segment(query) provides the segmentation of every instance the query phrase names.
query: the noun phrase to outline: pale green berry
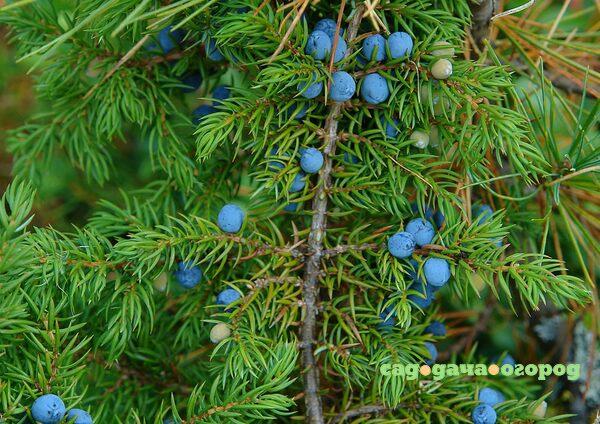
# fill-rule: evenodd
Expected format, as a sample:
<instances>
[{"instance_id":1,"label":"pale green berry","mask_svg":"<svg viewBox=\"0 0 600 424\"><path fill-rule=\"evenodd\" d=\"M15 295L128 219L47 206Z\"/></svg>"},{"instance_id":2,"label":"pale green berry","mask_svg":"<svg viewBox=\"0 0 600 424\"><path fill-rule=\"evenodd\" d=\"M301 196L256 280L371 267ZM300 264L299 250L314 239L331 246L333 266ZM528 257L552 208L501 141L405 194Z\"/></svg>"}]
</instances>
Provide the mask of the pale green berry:
<instances>
[{"instance_id":1,"label":"pale green berry","mask_svg":"<svg viewBox=\"0 0 600 424\"><path fill-rule=\"evenodd\" d=\"M449 60L445 59L439 59L432 65L431 72L434 78L438 80L443 80L449 78L452 74L453 69L452 64Z\"/></svg>"},{"instance_id":2,"label":"pale green berry","mask_svg":"<svg viewBox=\"0 0 600 424\"><path fill-rule=\"evenodd\" d=\"M421 130L415 130L410 136L410 140L411 140L413 145L418 148L420 149L424 149L428 146L429 142L429 134Z\"/></svg>"},{"instance_id":3,"label":"pale green berry","mask_svg":"<svg viewBox=\"0 0 600 424\"><path fill-rule=\"evenodd\" d=\"M224 323L219 323L212 328L210 332L210 339L212 343L216 344L227 338L231 335L231 331L228 325Z\"/></svg>"},{"instance_id":4,"label":"pale green berry","mask_svg":"<svg viewBox=\"0 0 600 424\"><path fill-rule=\"evenodd\" d=\"M439 145L440 139L439 128L436 126L432 126L430 130L429 137L429 141L431 146L434 147L438 147Z\"/></svg>"},{"instance_id":5,"label":"pale green berry","mask_svg":"<svg viewBox=\"0 0 600 424\"><path fill-rule=\"evenodd\" d=\"M164 292L166 289L168 280L168 276L167 273L163 272L157 276L153 283L154 288L160 292Z\"/></svg>"},{"instance_id":6,"label":"pale green berry","mask_svg":"<svg viewBox=\"0 0 600 424\"><path fill-rule=\"evenodd\" d=\"M441 41L434 43L431 53L431 55L439 57L453 57L455 54L455 50L449 42L445 41Z\"/></svg>"}]
</instances>

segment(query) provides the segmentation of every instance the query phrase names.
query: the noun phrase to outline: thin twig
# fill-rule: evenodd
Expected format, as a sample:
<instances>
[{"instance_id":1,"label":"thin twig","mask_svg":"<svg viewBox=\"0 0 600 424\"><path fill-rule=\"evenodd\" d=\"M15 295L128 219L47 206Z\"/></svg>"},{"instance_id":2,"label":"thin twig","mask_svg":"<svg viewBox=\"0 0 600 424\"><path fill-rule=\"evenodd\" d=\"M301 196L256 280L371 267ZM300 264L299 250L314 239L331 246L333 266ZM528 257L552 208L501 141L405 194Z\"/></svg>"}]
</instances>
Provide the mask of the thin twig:
<instances>
[{"instance_id":1,"label":"thin twig","mask_svg":"<svg viewBox=\"0 0 600 424\"><path fill-rule=\"evenodd\" d=\"M340 413L333 418L332 423L339 423L343 422L348 419L366 415L379 415L386 412L390 411L390 408L383 405L366 405L356 409L350 410Z\"/></svg>"},{"instance_id":2,"label":"thin twig","mask_svg":"<svg viewBox=\"0 0 600 424\"><path fill-rule=\"evenodd\" d=\"M304 0L304 1L300 9L284 36L279 45L268 61L269 64L276 58L283 49L289 38L303 15L306 8L310 2L310 0Z\"/></svg>"},{"instance_id":3,"label":"thin twig","mask_svg":"<svg viewBox=\"0 0 600 424\"><path fill-rule=\"evenodd\" d=\"M108 73L87 92L83 99L85 100L91 96L95 90L107 80L124 64L131 58L135 55L135 54L147 41L151 37L148 33L134 45L115 65L114 67L110 69Z\"/></svg>"},{"instance_id":4,"label":"thin twig","mask_svg":"<svg viewBox=\"0 0 600 424\"><path fill-rule=\"evenodd\" d=\"M304 311L301 332L302 364L304 369L303 377L306 411L306 421L313 424L324 424L321 398L319 394L319 371L314 352L314 345L316 341L316 322L318 310L317 302L319 289L318 284L318 279L321 272L320 264L323 253L323 240L326 230L327 198L327 191L331 184L332 161L331 156L335 154L336 144L338 140L338 120L342 111L344 103L334 103L331 108L325 124L324 157L324 164L319 174L319 179L312 207L313 212L311 228L308 238L308 251L312 254L306 259L303 283L303 307ZM349 44L356 36L363 14L364 4L356 9L355 14L348 28L348 38Z\"/></svg>"}]
</instances>

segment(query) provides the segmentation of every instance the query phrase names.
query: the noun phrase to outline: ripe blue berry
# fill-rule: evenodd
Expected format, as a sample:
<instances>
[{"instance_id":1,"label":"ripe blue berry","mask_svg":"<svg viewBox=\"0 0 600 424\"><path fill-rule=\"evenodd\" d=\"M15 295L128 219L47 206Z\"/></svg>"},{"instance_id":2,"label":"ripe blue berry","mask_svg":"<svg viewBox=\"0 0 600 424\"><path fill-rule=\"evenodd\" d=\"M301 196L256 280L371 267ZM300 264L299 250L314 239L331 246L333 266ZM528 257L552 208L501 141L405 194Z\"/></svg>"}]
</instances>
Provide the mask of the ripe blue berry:
<instances>
[{"instance_id":1,"label":"ripe blue berry","mask_svg":"<svg viewBox=\"0 0 600 424\"><path fill-rule=\"evenodd\" d=\"M330 96L333 101L338 102L343 102L349 100L354 94L356 90L356 84L354 80L351 75L344 71L338 71L333 74L332 79L331 89Z\"/></svg>"},{"instance_id":2,"label":"ripe blue berry","mask_svg":"<svg viewBox=\"0 0 600 424\"><path fill-rule=\"evenodd\" d=\"M427 360L425 361L427 365L431 366L436 362L438 354L437 348L436 347L433 343L429 342L425 342L424 345L428 351L429 353L429 359L425 359Z\"/></svg>"},{"instance_id":3,"label":"ripe blue berry","mask_svg":"<svg viewBox=\"0 0 600 424\"><path fill-rule=\"evenodd\" d=\"M385 48L386 42L385 38L381 34L376 34L368 37L363 41L362 48L362 52L363 56L369 60L383 61L386 57L386 52Z\"/></svg>"},{"instance_id":4,"label":"ripe blue berry","mask_svg":"<svg viewBox=\"0 0 600 424\"><path fill-rule=\"evenodd\" d=\"M321 93L323 88L323 84L320 80L309 85L305 82L300 82L297 87L297 89L303 97L310 99L316 98ZM313 78L313 82L316 78L316 75Z\"/></svg>"},{"instance_id":5,"label":"ripe blue berry","mask_svg":"<svg viewBox=\"0 0 600 424\"><path fill-rule=\"evenodd\" d=\"M472 213L473 217L473 221L477 223L484 223L490 220L494 212L492 208L488 205L484 204L474 208Z\"/></svg>"},{"instance_id":6,"label":"ripe blue berry","mask_svg":"<svg viewBox=\"0 0 600 424\"><path fill-rule=\"evenodd\" d=\"M285 164L281 162L281 158L276 160L272 160L268 162L268 166L270 170L275 171L280 170L285 168ZM278 154L278 147L275 147L271 149L270 154L272 156L277 156ZM283 155L287 157L290 156L286 153Z\"/></svg>"},{"instance_id":7,"label":"ripe blue berry","mask_svg":"<svg viewBox=\"0 0 600 424\"><path fill-rule=\"evenodd\" d=\"M293 115L293 119L297 120L301 120L302 119L307 115L308 107L306 104L302 104L304 105L299 105L296 107L294 109L295 114Z\"/></svg>"},{"instance_id":8,"label":"ripe blue berry","mask_svg":"<svg viewBox=\"0 0 600 424\"><path fill-rule=\"evenodd\" d=\"M419 293L417 295L413 294L408 296L408 300L412 301L415 305L422 309L423 309L431 305L431 304L435 298L436 288L428 284L424 284L420 281L415 281L408 289Z\"/></svg>"},{"instance_id":9,"label":"ripe blue berry","mask_svg":"<svg viewBox=\"0 0 600 424\"><path fill-rule=\"evenodd\" d=\"M178 29L174 31L171 31L173 27L170 25L161 30L158 35L158 42L164 54L166 54L170 52L176 48L183 39L185 35L185 31L181 29Z\"/></svg>"},{"instance_id":10,"label":"ripe blue berry","mask_svg":"<svg viewBox=\"0 0 600 424\"><path fill-rule=\"evenodd\" d=\"M505 401L506 399L502 393L494 389L486 387L480 390L478 399L482 403L487 404L493 407L497 404Z\"/></svg>"},{"instance_id":11,"label":"ripe blue berry","mask_svg":"<svg viewBox=\"0 0 600 424\"><path fill-rule=\"evenodd\" d=\"M435 258L430 258L426 260L424 267L424 273L427 284L434 286L439 288L443 286L447 283L451 276L449 263L445 259Z\"/></svg>"},{"instance_id":12,"label":"ripe blue berry","mask_svg":"<svg viewBox=\"0 0 600 424\"><path fill-rule=\"evenodd\" d=\"M31 414L34 419L42 424L54 424L59 423L66 413L66 408L61 398L53 394L46 394L37 398L34 402L31 408Z\"/></svg>"},{"instance_id":13,"label":"ripe blue berry","mask_svg":"<svg viewBox=\"0 0 600 424\"><path fill-rule=\"evenodd\" d=\"M337 63L341 61L346 57L347 49L347 44L345 40L344 40L342 36L338 36L338 45L337 43L334 59L334 63ZM333 48L333 41L332 43L332 50Z\"/></svg>"},{"instance_id":14,"label":"ripe blue berry","mask_svg":"<svg viewBox=\"0 0 600 424\"><path fill-rule=\"evenodd\" d=\"M390 94L387 82L384 77L376 73L372 73L364 77L361 88L361 97L367 102L371 104L378 104L387 100Z\"/></svg>"},{"instance_id":15,"label":"ripe blue berry","mask_svg":"<svg viewBox=\"0 0 600 424\"><path fill-rule=\"evenodd\" d=\"M381 312L379 316L382 321L382 322L378 324L378 328L381 329L392 327L396 324L396 320L394 311L392 307L388 306Z\"/></svg>"},{"instance_id":16,"label":"ripe blue berry","mask_svg":"<svg viewBox=\"0 0 600 424\"><path fill-rule=\"evenodd\" d=\"M219 293L217 296L217 304L220 305L226 306L236 301L240 298L240 293L234 289L228 288Z\"/></svg>"},{"instance_id":17,"label":"ripe blue berry","mask_svg":"<svg viewBox=\"0 0 600 424\"><path fill-rule=\"evenodd\" d=\"M201 269L197 266L192 265L192 263L183 261L177 264L177 269L174 274L178 282L183 288L190 289L196 286L200 281L202 277L202 273Z\"/></svg>"},{"instance_id":18,"label":"ripe blue berry","mask_svg":"<svg viewBox=\"0 0 600 424\"><path fill-rule=\"evenodd\" d=\"M356 156L347 152L344 152L344 161L348 163L355 164L356 164L359 162L359 158Z\"/></svg>"},{"instance_id":19,"label":"ripe blue berry","mask_svg":"<svg viewBox=\"0 0 600 424\"><path fill-rule=\"evenodd\" d=\"M243 211L239 206L232 204L228 204L223 206L218 215L217 222L218 225L221 230L228 233L237 233L241 229L245 215Z\"/></svg>"},{"instance_id":20,"label":"ripe blue berry","mask_svg":"<svg viewBox=\"0 0 600 424\"><path fill-rule=\"evenodd\" d=\"M432 334L433 336L442 337L446 335L446 329L444 325L444 324L439 321L435 320L430 323L425 329L425 333L428 334Z\"/></svg>"},{"instance_id":21,"label":"ripe blue berry","mask_svg":"<svg viewBox=\"0 0 600 424\"><path fill-rule=\"evenodd\" d=\"M290 187L289 191L292 193L298 192L303 190L305 186L305 179L306 175L302 172L299 172L295 177Z\"/></svg>"},{"instance_id":22,"label":"ripe blue berry","mask_svg":"<svg viewBox=\"0 0 600 424\"><path fill-rule=\"evenodd\" d=\"M332 40L324 31L316 30L310 34L307 43L305 50L306 54L310 55L317 60L323 60L330 54L332 46Z\"/></svg>"},{"instance_id":23,"label":"ripe blue berry","mask_svg":"<svg viewBox=\"0 0 600 424\"><path fill-rule=\"evenodd\" d=\"M220 85L216 87L213 91L212 96L214 100L213 101L213 105L217 105L221 103L221 101L228 99L230 96L230 89L225 86Z\"/></svg>"},{"instance_id":24,"label":"ripe blue berry","mask_svg":"<svg viewBox=\"0 0 600 424\"><path fill-rule=\"evenodd\" d=\"M445 221L445 216L439 211L437 211L433 214L433 218L434 222L438 228L438 229L442 227Z\"/></svg>"},{"instance_id":25,"label":"ripe blue berry","mask_svg":"<svg viewBox=\"0 0 600 424\"><path fill-rule=\"evenodd\" d=\"M225 58L224 57L217 47L215 40L211 38L207 41L206 46L206 51L207 57L211 60L216 62L221 61Z\"/></svg>"},{"instance_id":26,"label":"ripe blue berry","mask_svg":"<svg viewBox=\"0 0 600 424\"><path fill-rule=\"evenodd\" d=\"M323 156L321 152L315 148L310 147L304 150L301 155L300 161L300 165L303 171L309 174L313 174L318 172L321 168L323 166L324 160Z\"/></svg>"},{"instance_id":27,"label":"ripe blue berry","mask_svg":"<svg viewBox=\"0 0 600 424\"><path fill-rule=\"evenodd\" d=\"M410 35L404 32L395 32L388 37L388 46L391 58L396 59L409 56L412 50L413 46L413 41Z\"/></svg>"},{"instance_id":28,"label":"ripe blue berry","mask_svg":"<svg viewBox=\"0 0 600 424\"><path fill-rule=\"evenodd\" d=\"M192 117L193 123L197 125L198 124L203 120L203 118L215 112L216 112L216 110L213 106L209 105L202 105L192 111Z\"/></svg>"},{"instance_id":29,"label":"ripe blue berry","mask_svg":"<svg viewBox=\"0 0 600 424\"><path fill-rule=\"evenodd\" d=\"M417 245L421 247L425 245L430 244L433 239L435 235L435 231L431 223L421 218L417 218L412 220L408 223L406 227L406 231L412 234L414 238Z\"/></svg>"},{"instance_id":30,"label":"ripe blue berry","mask_svg":"<svg viewBox=\"0 0 600 424\"><path fill-rule=\"evenodd\" d=\"M198 73L192 73L183 77L181 81L185 88L182 88L182 92L186 93L190 93L196 91L200 86L202 82L202 76Z\"/></svg>"},{"instance_id":31,"label":"ripe blue berry","mask_svg":"<svg viewBox=\"0 0 600 424\"><path fill-rule=\"evenodd\" d=\"M432 219L433 214L433 210L428 206L424 207L423 215L426 220L428 220ZM420 214L418 203L414 202L412 203L411 204L411 209L414 214Z\"/></svg>"},{"instance_id":32,"label":"ripe blue berry","mask_svg":"<svg viewBox=\"0 0 600 424\"><path fill-rule=\"evenodd\" d=\"M388 241L388 250L392 256L402 259L411 256L414 250L415 246L415 241L413 235L407 232L399 232L390 237Z\"/></svg>"},{"instance_id":33,"label":"ripe blue berry","mask_svg":"<svg viewBox=\"0 0 600 424\"><path fill-rule=\"evenodd\" d=\"M83 410L79 409L72 409L68 412L67 417L69 423L76 424L94 424L91 415L87 412Z\"/></svg>"},{"instance_id":34,"label":"ripe blue berry","mask_svg":"<svg viewBox=\"0 0 600 424\"><path fill-rule=\"evenodd\" d=\"M299 203L290 203L284 207L284 211L292 213L297 211Z\"/></svg>"},{"instance_id":35,"label":"ripe blue berry","mask_svg":"<svg viewBox=\"0 0 600 424\"><path fill-rule=\"evenodd\" d=\"M501 363L501 365L510 365L514 367L516 365L516 361L515 360L510 354L506 354Z\"/></svg>"},{"instance_id":36,"label":"ripe blue berry","mask_svg":"<svg viewBox=\"0 0 600 424\"><path fill-rule=\"evenodd\" d=\"M316 30L322 31L326 33L331 40L333 40L334 35L336 31L337 24L335 20L326 18L318 21L314 28ZM340 28L339 35L343 35L343 30L344 29Z\"/></svg>"},{"instance_id":37,"label":"ripe blue berry","mask_svg":"<svg viewBox=\"0 0 600 424\"><path fill-rule=\"evenodd\" d=\"M399 120L395 118L393 118L390 122L385 116L381 116L380 120L382 125L385 130L386 137L391 138L396 138L398 134L398 130Z\"/></svg>"},{"instance_id":38,"label":"ripe blue berry","mask_svg":"<svg viewBox=\"0 0 600 424\"><path fill-rule=\"evenodd\" d=\"M490 406L486 404L480 404L473 409L471 416L473 424L495 424L497 419L497 415L494 409Z\"/></svg>"}]
</instances>

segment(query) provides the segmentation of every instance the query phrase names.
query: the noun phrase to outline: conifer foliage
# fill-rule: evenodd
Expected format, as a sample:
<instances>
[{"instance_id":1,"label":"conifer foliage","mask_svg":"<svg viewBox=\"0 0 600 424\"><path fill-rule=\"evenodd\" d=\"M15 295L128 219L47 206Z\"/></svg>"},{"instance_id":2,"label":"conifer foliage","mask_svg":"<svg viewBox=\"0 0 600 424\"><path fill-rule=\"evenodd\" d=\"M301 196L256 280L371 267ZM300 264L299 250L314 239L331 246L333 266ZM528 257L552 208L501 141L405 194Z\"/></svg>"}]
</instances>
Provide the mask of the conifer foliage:
<instances>
[{"instance_id":1,"label":"conifer foliage","mask_svg":"<svg viewBox=\"0 0 600 424\"><path fill-rule=\"evenodd\" d=\"M591 136L598 109L578 113L575 141L567 153L541 139L534 113L547 114L516 90L509 68L488 44L477 58L464 52L472 11L468 0L296 1L186 0L173 1L89 0L76 2L16 1L0 9L20 59L30 64L43 111L9 134L7 145L14 158L14 181L3 195L0 214L0 422L168 423L296 421L318 423L380 418L405 422L493 422L566 421L566 416L545 417L538 411L544 397L531 378L448 376L440 381L379 373L383 364L490 363L497 361L442 324L445 312L503 308L519 319L547 304L561 311L578 311L595 300L594 284L589 274L570 273L555 243L579 243L576 237L551 241L556 217L567 214L578 232L592 221L578 222L569 206L589 210L585 200L597 195L598 157ZM57 158L65 158L90 184L123 191L99 202L87 223L65 230L31 225L36 187L51 173ZM590 196L560 203L564 185ZM146 179L135 168L147 163ZM527 225L542 227L528 235ZM535 197L541 207L530 208Z\"/></svg>"}]
</instances>

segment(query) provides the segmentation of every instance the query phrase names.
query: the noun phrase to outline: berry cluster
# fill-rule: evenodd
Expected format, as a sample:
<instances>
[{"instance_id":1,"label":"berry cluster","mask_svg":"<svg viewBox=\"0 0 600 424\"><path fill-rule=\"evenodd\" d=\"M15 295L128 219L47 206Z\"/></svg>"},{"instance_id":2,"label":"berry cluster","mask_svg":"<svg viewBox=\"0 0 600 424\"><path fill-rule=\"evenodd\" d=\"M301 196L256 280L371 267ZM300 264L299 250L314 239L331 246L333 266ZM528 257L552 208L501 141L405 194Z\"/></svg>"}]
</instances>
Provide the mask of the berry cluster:
<instances>
[{"instance_id":1,"label":"berry cluster","mask_svg":"<svg viewBox=\"0 0 600 424\"><path fill-rule=\"evenodd\" d=\"M65 418L69 423L76 424L94 424L91 415L86 411L79 409L71 409L67 412L66 406L63 401L59 396L52 394L45 394L37 398L31 406L31 415L33 419L41 424L56 424L60 422Z\"/></svg>"},{"instance_id":2,"label":"berry cluster","mask_svg":"<svg viewBox=\"0 0 600 424\"><path fill-rule=\"evenodd\" d=\"M494 424L498 418L494 407L498 404L503 402L506 400L503 394L496 390L488 387L480 389L478 399L480 403L472 411L471 417L474 424Z\"/></svg>"},{"instance_id":3,"label":"berry cluster","mask_svg":"<svg viewBox=\"0 0 600 424\"><path fill-rule=\"evenodd\" d=\"M416 292L416 294L411 294L407 297L412 303L422 309L430 306L434 299L436 292L448 282L451 276L450 266L447 260L435 257L431 257L425 260L423 267L423 274L425 278L425 284L418 275L419 263L413 259L409 260L410 267L408 273L413 282L409 288L410 291ZM399 232L390 237L387 244L388 252L397 259L406 259L412 256L416 247L423 247L431 243L435 237L436 233L434 226L429 220L433 220L439 229L444 223L444 216L438 212L434 213L427 208L424 216L429 219L418 218L412 219L406 226L405 231ZM393 308L389 307L379 316L383 321L380 327L390 327L396 324L393 314ZM445 327L441 323L434 321L426 328L426 332L436 336L444 336L446 332ZM425 346L429 353L430 359L425 362L430 365L434 363L437 357L437 349L433 343L426 342ZM415 205L412 210L417 210Z\"/></svg>"}]
</instances>

